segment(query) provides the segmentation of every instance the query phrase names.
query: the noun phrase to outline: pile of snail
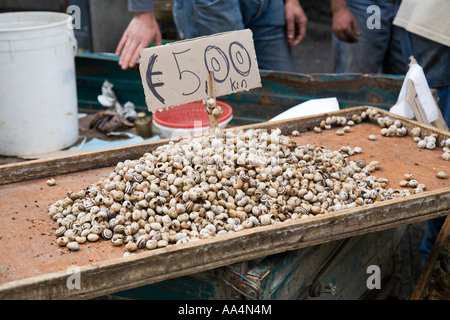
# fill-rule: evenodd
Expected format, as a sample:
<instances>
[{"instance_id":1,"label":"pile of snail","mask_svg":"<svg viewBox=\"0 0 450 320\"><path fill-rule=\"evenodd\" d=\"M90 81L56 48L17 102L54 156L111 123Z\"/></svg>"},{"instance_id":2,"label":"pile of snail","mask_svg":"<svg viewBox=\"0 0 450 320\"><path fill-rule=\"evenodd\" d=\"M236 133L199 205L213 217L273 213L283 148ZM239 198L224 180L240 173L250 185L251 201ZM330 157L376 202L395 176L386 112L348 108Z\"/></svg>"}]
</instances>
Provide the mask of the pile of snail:
<instances>
[{"instance_id":1,"label":"pile of snail","mask_svg":"<svg viewBox=\"0 0 450 320\"><path fill-rule=\"evenodd\" d=\"M359 157L362 148L345 146L333 151L313 144L299 145L288 136L282 135L281 130L249 129L237 131L223 131L195 136L189 136L170 142L144 154L138 159L119 162L109 175L77 192L69 191L66 197L53 203L49 209L49 217L59 224L55 233L58 244L76 252L82 243L108 240L115 246L124 246L129 253L143 248L152 249L213 237L250 228L264 226L328 213L409 195L413 193L410 189L388 188L388 179L375 177L373 173L381 167L377 161L367 162ZM358 115L351 121L360 122L365 119ZM323 127L327 129L334 121L323 122Z\"/></svg>"},{"instance_id":2,"label":"pile of snail","mask_svg":"<svg viewBox=\"0 0 450 320\"><path fill-rule=\"evenodd\" d=\"M414 127L409 130L406 127L401 121L387 116L383 117L376 108L368 108L365 115L371 120L377 123L381 128L380 133L384 136L389 137L396 136L401 137L410 135L417 144L419 148L432 150L439 146L437 142L439 135L435 133L428 135L423 134L420 127ZM450 138L443 138L440 143L440 147L442 147L443 153L441 156L442 160L450 161Z\"/></svg>"}]
</instances>

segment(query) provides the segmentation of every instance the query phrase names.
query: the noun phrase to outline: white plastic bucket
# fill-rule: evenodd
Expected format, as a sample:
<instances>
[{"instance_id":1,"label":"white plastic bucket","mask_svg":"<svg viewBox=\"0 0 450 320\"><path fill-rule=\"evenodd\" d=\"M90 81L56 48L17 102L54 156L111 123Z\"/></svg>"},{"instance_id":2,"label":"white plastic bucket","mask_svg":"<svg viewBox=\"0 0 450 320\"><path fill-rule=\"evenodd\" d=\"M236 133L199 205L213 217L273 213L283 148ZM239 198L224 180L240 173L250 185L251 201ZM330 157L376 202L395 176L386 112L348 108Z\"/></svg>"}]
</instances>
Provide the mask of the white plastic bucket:
<instances>
[{"instance_id":1,"label":"white plastic bucket","mask_svg":"<svg viewBox=\"0 0 450 320\"><path fill-rule=\"evenodd\" d=\"M55 12L15 12L0 14L0 154L7 156L33 155L51 152L63 149L75 143L78 138L78 117L75 66L76 41L74 35L72 25L72 17L67 14Z\"/></svg>"}]
</instances>

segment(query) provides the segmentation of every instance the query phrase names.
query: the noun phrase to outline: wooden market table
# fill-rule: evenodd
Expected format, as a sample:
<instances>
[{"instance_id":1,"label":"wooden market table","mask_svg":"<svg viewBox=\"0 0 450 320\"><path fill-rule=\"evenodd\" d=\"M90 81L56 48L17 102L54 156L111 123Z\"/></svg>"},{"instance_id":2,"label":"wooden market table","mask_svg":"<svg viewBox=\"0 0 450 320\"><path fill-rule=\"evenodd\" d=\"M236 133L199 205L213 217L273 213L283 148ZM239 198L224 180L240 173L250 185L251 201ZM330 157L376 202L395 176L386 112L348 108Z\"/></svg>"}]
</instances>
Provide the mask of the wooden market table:
<instances>
[{"instance_id":1,"label":"wooden market table","mask_svg":"<svg viewBox=\"0 0 450 320\"><path fill-rule=\"evenodd\" d=\"M335 151L344 145L362 147L363 153L350 157L368 162L375 160L380 162L381 170L374 172L375 176L389 178L389 186L395 189L405 173L413 173L416 179L427 186L425 192L391 200L298 220L249 229L234 233L149 251L141 250L134 255L124 256L124 247L113 247L109 242L103 241L81 245L79 252L71 252L57 246L54 232L58 225L47 216L48 209L52 203L65 197L69 190L78 191L110 173L117 162L127 159L135 159L170 140L164 139L159 141L84 153L72 156L29 161L0 166L0 299L81 299L90 298L213 269L248 260L389 229L450 214L450 187L449 180L436 179L435 173L441 170L450 171L450 163L441 159L442 149L438 147L434 150L420 149L411 137L384 137L380 135L380 127L374 123L364 122L353 126L350 132L342 136L336 135L337 126L317 134L311 129L328 115L350 116L364 111L368 108L363 106L341 110L334 113L238 127L238 129L259 128L269 129L280 128L285 135L290 135L293 130L298 130L302 133L293 139L300 144L312 143ZM383 115L402 120L410 128L417 126L422 128L422 134L438 133L439 140L450 137L450 133L379 110ZM67 281L74 271L74 266L82 280L81 289L68 289ZM51 175L57 182L55 186L47 186L46 181ZM377 140L372 141L367 138L371 134L377 135Z\"/></svg>"}]
</instances>

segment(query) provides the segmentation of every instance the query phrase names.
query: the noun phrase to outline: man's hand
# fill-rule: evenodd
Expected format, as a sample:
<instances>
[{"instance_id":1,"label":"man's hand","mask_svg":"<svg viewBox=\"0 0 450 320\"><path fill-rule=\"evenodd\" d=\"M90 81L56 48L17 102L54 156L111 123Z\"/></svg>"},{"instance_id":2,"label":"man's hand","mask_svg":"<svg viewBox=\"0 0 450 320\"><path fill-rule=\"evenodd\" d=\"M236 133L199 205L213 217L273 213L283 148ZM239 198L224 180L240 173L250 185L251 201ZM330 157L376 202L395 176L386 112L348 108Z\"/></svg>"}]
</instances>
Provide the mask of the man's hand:
<instances>
[{"instance_id":1,"label":"man's hand","mask_svg":"<svg viewBox=\"0 0 450 320\"><path fill-rule=\"evenodd\" d=\"M285 0L285 15L287 26L287 30L288 42L291 47L298 45L302 41L306 34L307 18L298 0Z\"/></svg>"},{"instance_id":2,"label":"man's hand","mask_svg":"<svg viewBox=\"0 0 450 320\"><path fill-rule=\"evenodd\" d=\"M346 42L357 42L358 40L359 31L356 19L350 11L347 6L345 0L332 0L332 10L333 14L332 23L332 30L335 36L339 39Z\"/></svg>"},{"instance_id":3,"label":"man's hand","mask_svg":"<svg viewBox=\"0 0 450 320\"><path fill-rule=\"evenodd\" d=\"M120 56L119 64L124 70L130 67L134 67L140 56L140 50L149 46L153 42L157 45L162 45L162 38L159 27L153 12L143 12L141 13L135 13L133 18L124 33L116 49L116 54Z\"/></svg>"}]
</instances>

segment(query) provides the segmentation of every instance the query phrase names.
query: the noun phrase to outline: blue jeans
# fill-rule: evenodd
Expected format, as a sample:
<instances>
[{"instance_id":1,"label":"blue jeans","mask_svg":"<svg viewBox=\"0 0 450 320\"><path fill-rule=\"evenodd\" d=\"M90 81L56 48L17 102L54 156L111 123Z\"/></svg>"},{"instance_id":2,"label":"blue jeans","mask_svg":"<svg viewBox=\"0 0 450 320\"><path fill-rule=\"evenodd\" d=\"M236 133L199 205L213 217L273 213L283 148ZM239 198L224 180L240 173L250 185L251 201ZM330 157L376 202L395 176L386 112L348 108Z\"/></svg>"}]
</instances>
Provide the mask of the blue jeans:
<instances>
[{"instance_id":1,"label":"blue jeans","mask_svg":"<svg viewBox=\"0 0 450 320\"><path fill-rule=\"evenodd\" d=\"M438 105L442 113L444 119L448 127L450 127L450 47L440 44L428 39L419 36L402 29L402 42L405 61L409 61L409 56L414 56L418 63L422 68L426 77L429 87L437 90L438 100Z\"/></svg>"},{"instance_id":2,"label":"blue jeans","mask_svg":"<svg viewBox=\"0 0 450 320\"><path fill-rule=\"evenodd\" d=\"M407 71L407 64L404 62L400 39L400 28L392 24L400 4L400 0L347 0L347 6L356 18L360 34L356 43L348 43L340 40L333 35L332 39L334 54L334 72L339 73L373 73L396 74L404 75ZM367 8L372 5L377 5L380 9L380 28L369 29L366 22L371 20L372 13L367 13Z\"/></svg>"},{"instance_id":3,"label":"blue jeans","mask_svg":"<svg viewBox=\"0 0 450 320\"><path fill-rule=\"evenodd\" d=\"M217 33L237 30L250 29L253 33L253 38L259 69L295 72L295 65L290 46L288 44L286 32L286 24L284 10L284 1L280 0L175 0L173 10L174 20L180 39L188 39Z\"/></svg>"},{"instance_id":4,"label":"blue jeans","mask_svg":"<svg viewBox=\"0 0 450 320\"><path fill-rule=\"evenodd\" d=\"M414 34L402 29L402 42L405 61L409 61L409 56L414 56L418 63L422 68L425 74L428 83L431 88L437 89L438 101L438 105L446 123L450 128L450 47L445 46ZM425 235L420 245L420 249L422 256L422 266L424 265L430 253L441 228L445 220L445 217L439 217L427 221L427 227Z\"/></svg>"}]
</instances>

